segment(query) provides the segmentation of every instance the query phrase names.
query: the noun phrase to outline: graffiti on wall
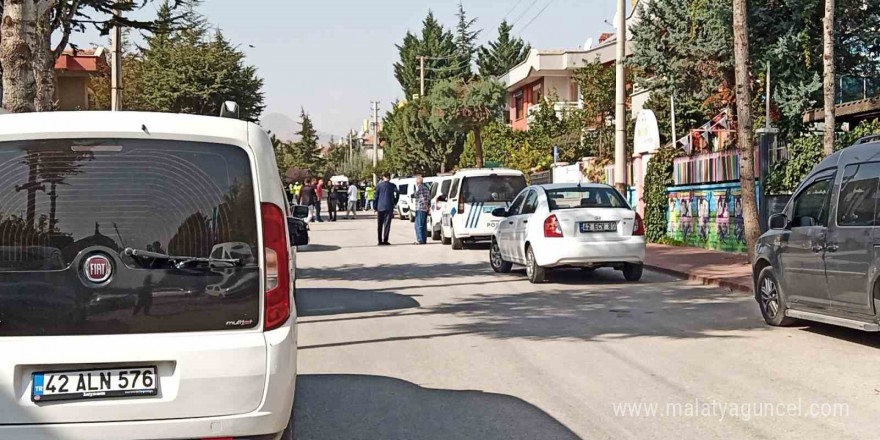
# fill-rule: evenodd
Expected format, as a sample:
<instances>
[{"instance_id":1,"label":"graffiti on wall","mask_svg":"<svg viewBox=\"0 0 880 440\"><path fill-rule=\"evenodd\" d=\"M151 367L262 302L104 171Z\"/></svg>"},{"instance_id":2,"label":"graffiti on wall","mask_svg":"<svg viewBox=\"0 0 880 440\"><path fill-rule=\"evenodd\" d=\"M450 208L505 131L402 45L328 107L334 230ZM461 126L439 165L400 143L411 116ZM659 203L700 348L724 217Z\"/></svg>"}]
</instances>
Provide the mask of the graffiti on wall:
<instances>
[{"instance_id":1,"label":"graffiti on wall","mask_svg":"<svg viewBox=\"0 0 880 440\"><path fill-rule=\"evenodd\" d=\"M742 215L742 193L738 185L717 185L711 187L671 188L668 194L667 236L690 246L727 251L746 252L746 248Z\"/></svg>"}]
</instances>

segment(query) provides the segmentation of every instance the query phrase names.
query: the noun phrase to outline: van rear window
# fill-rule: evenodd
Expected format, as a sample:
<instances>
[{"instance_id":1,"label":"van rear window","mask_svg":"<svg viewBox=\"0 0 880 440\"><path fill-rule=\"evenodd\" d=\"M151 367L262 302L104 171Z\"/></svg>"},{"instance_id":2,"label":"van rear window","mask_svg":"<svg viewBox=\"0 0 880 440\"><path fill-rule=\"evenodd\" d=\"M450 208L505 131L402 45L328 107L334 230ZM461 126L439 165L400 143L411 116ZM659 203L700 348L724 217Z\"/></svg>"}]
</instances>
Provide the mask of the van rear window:
<instances>
[{"instance_id":1,"label":"van rear window","mask_svg":"<svg viewBox=\"0 0 880 440\"><path fill-rule=\"evenodd\" d=\"M254 326L259 319L258 219L250 160L244 149L230 145L172 141L120 139L68 139L0 143L0 321L0 335L119 333L212 330ZM84 259L96 253L109 258L112 277L104 286L84 280ZM192 263L181 266L165 258L131 256L127 248L157 254L202 258L235 259L235 264ZM147 314L161 319L140 319Z\"/></svg>"},{"instance_id":2,"label":"van rear window","mask_svg":"<svg viewBox=\"0 0 880 440\"><path fill-rule=\"evenodd\" d=\"M462 184L462 197L466 203L509 202L527 186L523 176L503 176L493 175L490 176L465 177Z\"/></svg>"}]
</instances>

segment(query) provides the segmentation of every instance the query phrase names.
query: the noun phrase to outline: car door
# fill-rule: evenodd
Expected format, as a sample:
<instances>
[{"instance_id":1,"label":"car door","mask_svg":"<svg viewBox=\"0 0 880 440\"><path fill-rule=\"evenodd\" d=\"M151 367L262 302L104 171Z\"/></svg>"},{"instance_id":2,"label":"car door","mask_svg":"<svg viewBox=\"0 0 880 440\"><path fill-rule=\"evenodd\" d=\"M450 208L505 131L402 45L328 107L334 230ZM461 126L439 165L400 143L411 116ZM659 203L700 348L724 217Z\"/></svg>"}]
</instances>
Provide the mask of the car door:
<instances>
[{"instance_id":1,"label":"car door","mask_svg":"<svg viewBox=\"0 0 880 440\"><path fill-rule=\"evenodd\" d=\"M525 262L525 255L524 250L527 233L530 221L536 211L538 202L538 195L536 189L529 189L527 193L519 213L516 217L515 228L511 238L511 252L513 261L521 262Z\"/></svg>"},{"instance_id":2,"label":"car door","mask_svg":"<svg viewBox=\"0 0 880 440\"><path fill-rule=\"evenodd\" d=\"M835 220L829 227L825 255L825 263L832 308L862 314L873 314L872 300L873 292L869 276L874 250L874 236L878 187L880 183L880 162L847 165L841 176L839 195L837 201Z\"/></svg>"},{"instance_id":3,"label":"car door","mask_svg":"<svg viewBox=\"0 0 880 440\"><path fill-rule=\"evenodd\" d=\"M517 225L517 219L522 205L528 192L524 191L518 195L507 209L507 216L499 223L498 227L499 247L505 260L515 262L520 261L515 258L515 252L513 248L514 237Z\"/></svg>"},{"instance_id":4,"label":"car door","mask_svg":"<svg viewBox=\"0 0 880 440\"><path fill-rule=\"evenodd\" d=\"M783 239L784 243L780 249L779 255L785 294L792 303L818 308L829 308L830 300L825 272L825 251L829 197L832 187L834 172L830 171L818 175L812 178L792 200L790 227Z\"/></svg>"}]
</instances>

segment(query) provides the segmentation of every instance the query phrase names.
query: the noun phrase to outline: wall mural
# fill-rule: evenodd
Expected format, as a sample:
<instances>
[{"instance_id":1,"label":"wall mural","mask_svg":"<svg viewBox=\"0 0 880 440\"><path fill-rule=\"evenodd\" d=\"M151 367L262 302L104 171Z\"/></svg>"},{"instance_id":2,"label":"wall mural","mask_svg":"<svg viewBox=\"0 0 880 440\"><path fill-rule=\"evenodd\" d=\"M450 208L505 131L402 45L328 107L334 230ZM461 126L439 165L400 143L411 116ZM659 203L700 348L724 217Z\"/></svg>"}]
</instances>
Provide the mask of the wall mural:
<instances>
[{"instance_id":1,"label":"wall mural","mask_svg":"<svg viewBox=\"0 0 880 440\"><path fill-rule=\"evenodd\" d=\"M746 252L742 214L742 191L737 183L684 187L673 187L668 190L667 236L690 246L734 252Z\"/></svg>"}]
</instances>

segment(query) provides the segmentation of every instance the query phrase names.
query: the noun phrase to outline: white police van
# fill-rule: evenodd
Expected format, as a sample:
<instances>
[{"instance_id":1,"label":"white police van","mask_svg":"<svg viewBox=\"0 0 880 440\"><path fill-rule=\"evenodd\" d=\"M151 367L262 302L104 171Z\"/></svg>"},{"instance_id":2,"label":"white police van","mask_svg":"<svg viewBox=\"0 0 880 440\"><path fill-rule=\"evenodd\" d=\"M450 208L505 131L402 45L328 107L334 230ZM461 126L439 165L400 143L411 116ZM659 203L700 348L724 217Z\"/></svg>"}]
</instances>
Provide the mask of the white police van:
<instances>
[{"instance_id":1,"label":"white police van","mask_svg":"<svg viewBox=\"0 0 880 440\"><path fill-rule=\"evenodd\" d=\"M465 242L487 241L491 240L493 233L501 218L493 216L492 212L495 208L506 207L526 185L525 175L517 170L501 168L484 168L482 169L468 169L459 171L454 174L448 195L443 198L445 203L442 214L441 227L442 240L444 244L451 244L454 249L463 249Z\"/></svg>"}]
</instances>

